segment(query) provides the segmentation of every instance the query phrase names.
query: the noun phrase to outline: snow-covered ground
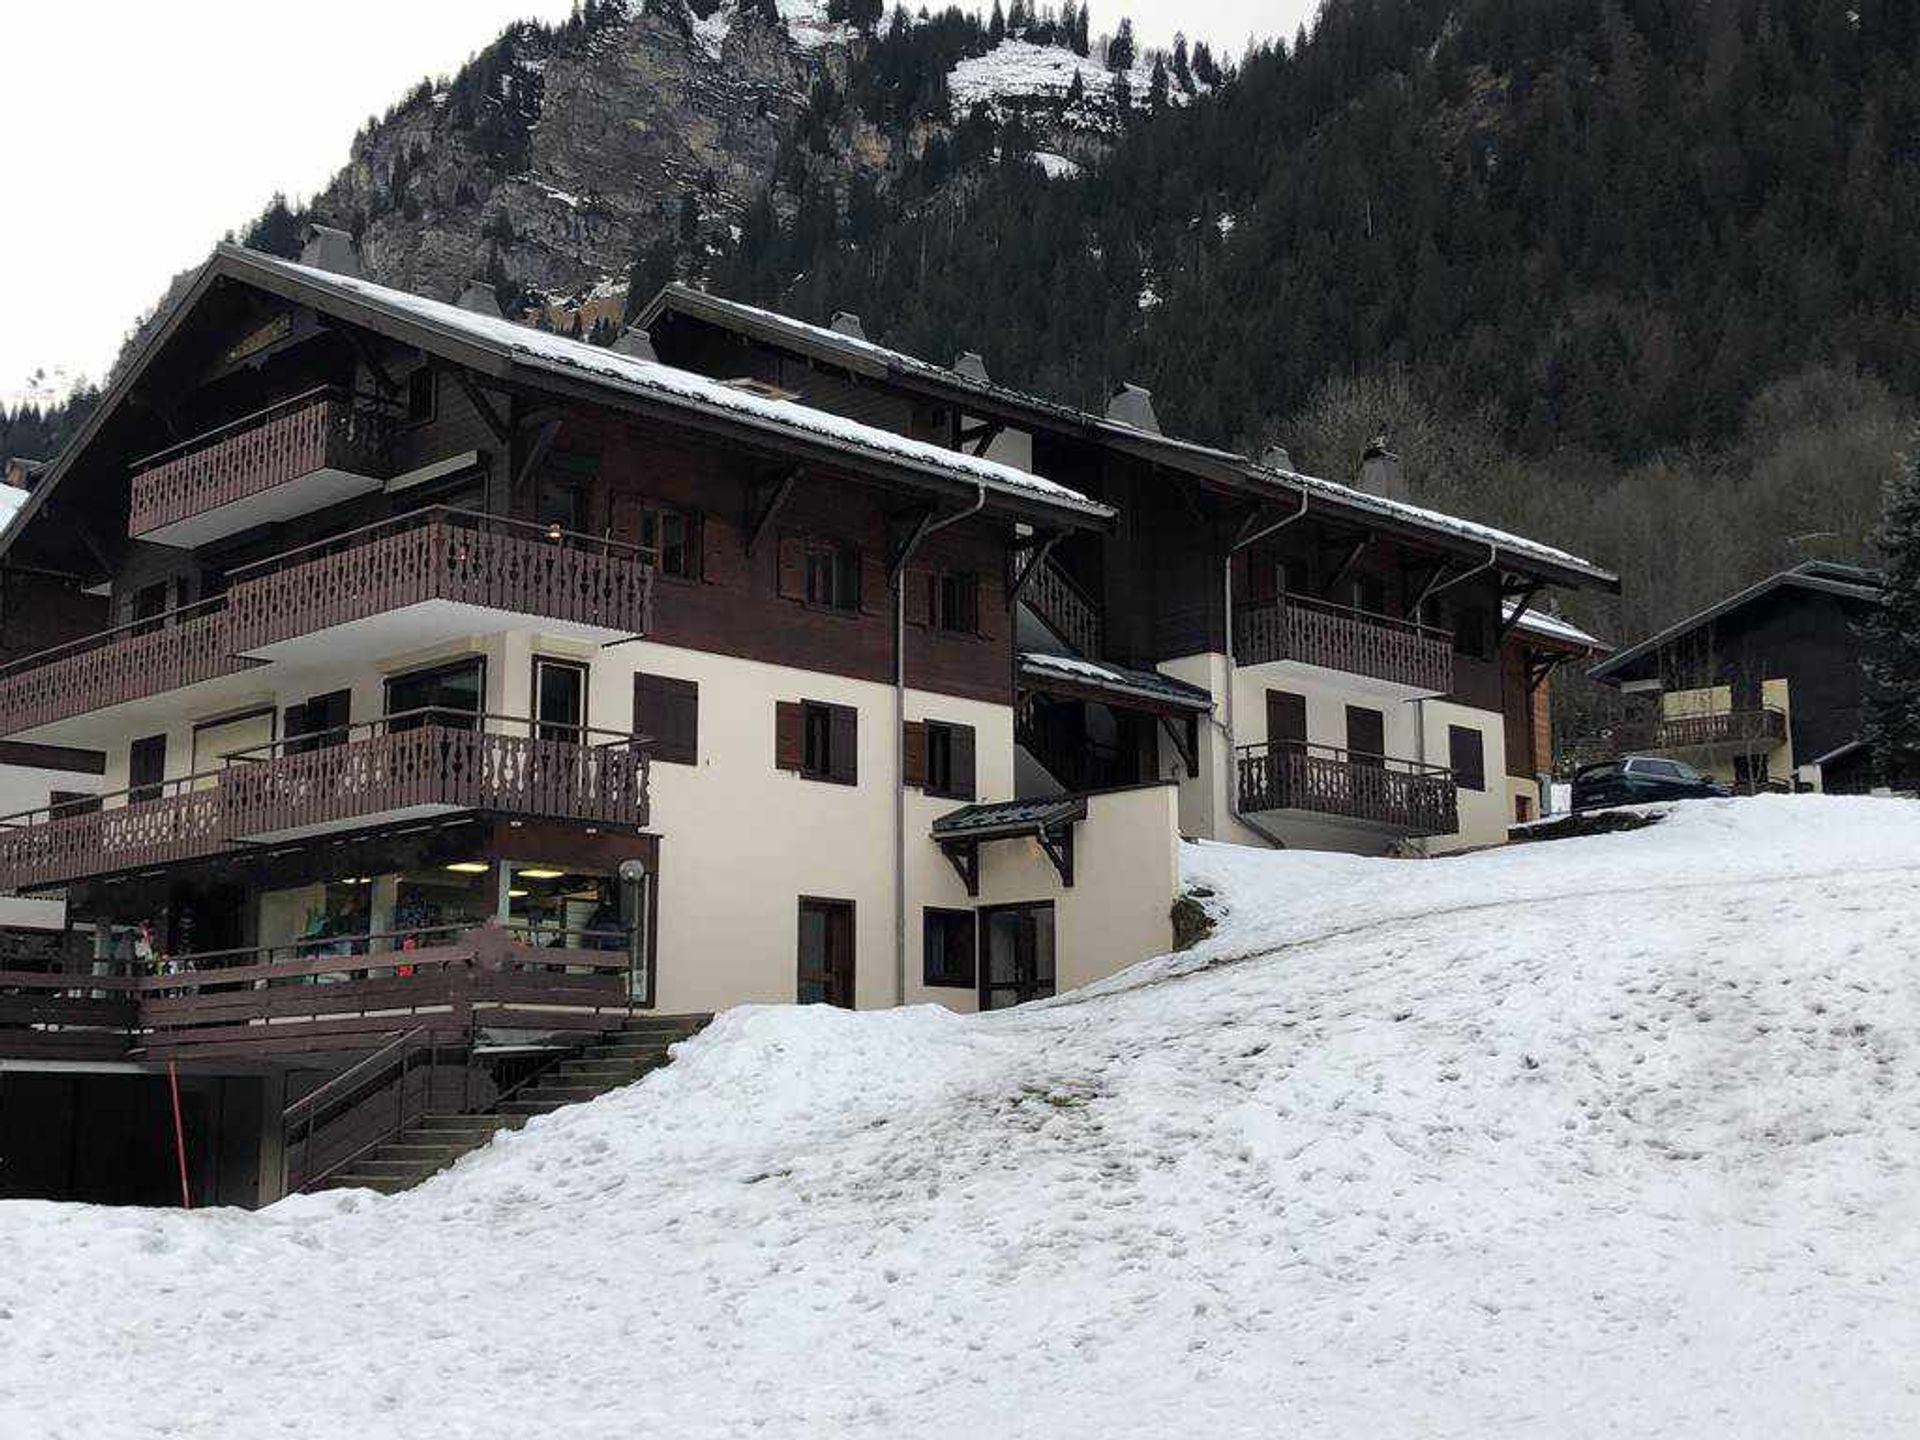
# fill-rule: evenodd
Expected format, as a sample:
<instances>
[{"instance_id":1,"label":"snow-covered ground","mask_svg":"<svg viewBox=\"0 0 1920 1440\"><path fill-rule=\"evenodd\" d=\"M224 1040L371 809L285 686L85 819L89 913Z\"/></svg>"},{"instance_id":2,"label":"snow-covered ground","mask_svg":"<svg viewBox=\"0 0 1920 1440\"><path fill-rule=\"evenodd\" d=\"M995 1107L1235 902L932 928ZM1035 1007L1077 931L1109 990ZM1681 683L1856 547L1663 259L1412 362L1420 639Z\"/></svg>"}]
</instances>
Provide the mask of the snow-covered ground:
<instances>
[{"instance_id":1,"label":"snow-covered ground","mask_svg":"<svg viewBox=\"0 0 1920 1440\"><path fill-rule=\"evenodd\" d=\"M1221 917L1209 942L1072 996L996 1017L757 1008L731 1012L645 1083L536 1123L411 1194L301 1198L254 1216L0 1205L0 1436L695 1436L1884 1437L1920 1433L1920 804L1799 797L1691 803L1652 829L1419 863L1194 847L1187 867Z\"/></svg>"},{"instance_id":2,"label":"snow-covered ground","mask_svg":"<svg viewBox=\"0 0 1920 1440\"><path fill-rule=\"evenodd\" d=\"M1064 46L1041 45L1022 39L1007 39L983 55L961 59L949 73L948 86L954 114L959 117L981 103L999 116L1003 105L1055 104L1066 100L1076 73L1081 81L1086 113L1070 118L1070 122L1097 129L1111 118L1114 76L1101 59L1078 55ZM1138 57L1127 74L1133 104L1147 103L1153 70L1153 56ZM1186 104L1190 98L1178 85L1170 85L1169 103Z\"/></svg>"}]
</instances>

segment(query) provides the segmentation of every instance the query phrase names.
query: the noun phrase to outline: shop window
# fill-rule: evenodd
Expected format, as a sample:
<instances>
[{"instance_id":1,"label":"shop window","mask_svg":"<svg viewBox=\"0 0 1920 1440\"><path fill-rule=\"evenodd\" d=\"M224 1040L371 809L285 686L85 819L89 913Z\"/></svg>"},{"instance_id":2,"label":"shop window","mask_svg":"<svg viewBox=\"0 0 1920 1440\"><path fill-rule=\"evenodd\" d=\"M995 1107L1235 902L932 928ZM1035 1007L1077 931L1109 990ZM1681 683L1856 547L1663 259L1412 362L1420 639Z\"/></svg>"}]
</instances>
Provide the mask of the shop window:
<instances>
[{"instance_id":1,"label":"shop window","mask_svg":"<svg viewBox=\"0 0 1920 1440\"><path fill-rule=\"evenodd\" d=\"M928 987L953 987L971 989L976 985L976 925L974 912L967 910L925 907L923 914L923 981Z\"/></svg>"},{"instance_id":2,"label":"shop window","mask_svg":"<svg viewBox=\"0 0 1920 1440\"><path fill-rule=\"evenodd\" d=\"M613 873L556 864L516 861L507 863L507 922L516 939L534 948L625 952L630 948L633 917L627 913L631 901L622 893L625 889Z\"/></svg>"}]
</instances>

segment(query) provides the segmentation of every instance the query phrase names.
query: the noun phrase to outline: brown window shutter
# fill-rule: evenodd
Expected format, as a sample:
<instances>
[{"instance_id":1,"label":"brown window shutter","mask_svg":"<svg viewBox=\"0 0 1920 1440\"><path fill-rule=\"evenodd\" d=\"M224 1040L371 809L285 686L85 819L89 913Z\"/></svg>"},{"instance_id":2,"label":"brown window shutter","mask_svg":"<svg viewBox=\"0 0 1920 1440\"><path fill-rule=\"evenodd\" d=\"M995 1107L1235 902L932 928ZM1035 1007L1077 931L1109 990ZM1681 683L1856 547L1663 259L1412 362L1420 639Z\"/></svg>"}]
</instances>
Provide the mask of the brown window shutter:
<instances>
[{"instance_id":1,"label":"brown window shutter","mask_svg":"<svg viewBox=\"0 0 1920 1440\"><path fill-rule=\"evenodd\" d=\"M964 725L953 725L949 727L953 795L970 802L976 798L975 764L975 727Z\"/></svg>"},{"instance_id":2,"label":"brown window shutter","mask_svg":"<svg viewBox=\"0 0 1920 1440\"><path fill-rule=\"evenodd\" d=\"M635 676L634 732L652 738L650 757L656 761L691 765L698 763L698 683L675 678L641 673Z\"/></svg>"},{"instance_id":3,"label":"brown window shutter","mask_svg":"<svg viewBox=\"0 0 1920 1440\"><path fill-rule=\"evenodd\" d=\"M804 540L797 536L782 536L779 541L777 594L782 598L804 601L806 597L805 554Z\"/></svg>"},{"instance_id":4,"label":"brown window shutter","mask_svg":"<svg viewBox=\"0 0 1920 1440\"><path fill-rule=\"evenodd\" d=\"M852 707L836 705L831 707L831 749L832 779L840 783L857 784L858 711Z\"/></svg>"},{"instance_id":5,"label":"brown window shutter","mask_svg":"<svg viewBox=\"0 0 1920 1440\"><path fill-rule=\"evenodd\" d=\"M776 767L783 770L799 771L805 766L805 735L804 706L799 702L776 702Z\"/></svg>"},{"instance_id":6,"label":"brown window shutter","mask_svg":"<svg viewBox=\"0 0 1920 1440\"><path fill-rule=\"evenodd\" d=\"M925 787L927 780L927 728L923 722L907 721L904 727L904 763L903 783L910 787Z\"/></svg>"},{"instance_id":7,"label":"brown window shutter","mask_svg":"<svg viewBox=\"0 0 1920 1440\"><path fill-rule=\"evenodd\" d=\"M906 571L902 581L905 586L905 616L907 623L920 626L930 625L933 619L932 592L935 576L925 569L914 568Z\"/></svg>"}]
</instances>

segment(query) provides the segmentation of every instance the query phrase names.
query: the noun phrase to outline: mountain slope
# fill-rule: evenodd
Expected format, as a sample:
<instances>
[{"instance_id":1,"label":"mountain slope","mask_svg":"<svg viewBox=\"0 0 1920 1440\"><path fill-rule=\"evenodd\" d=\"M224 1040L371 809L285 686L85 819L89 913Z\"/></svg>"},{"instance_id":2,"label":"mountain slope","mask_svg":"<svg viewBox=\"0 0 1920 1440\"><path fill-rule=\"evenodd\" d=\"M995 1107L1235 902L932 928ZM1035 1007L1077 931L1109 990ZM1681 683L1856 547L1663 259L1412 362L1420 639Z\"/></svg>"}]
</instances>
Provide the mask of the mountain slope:
<instances>
[{"instance_id":1,"label":"mountain slope","mask_svg":"<svg viewBox=\"0 0 1920 1440\"><path fill-rule=\"evenodd\" d=\"M1047 1004L993 1017L762 1008L730 1012L645 1083L534 1124L408 1195L298 1199L256 1216L0 1205L0 1432L101 1437L176 1434L890 1435L1898 1435L1920 1423L1911 1373L1920 1246L1909 1220L1920 1174L1920 998L1908 975L1920 943L1920 808L1904 802L1801 797L1692 804L1650 830L1421 863L1198 846L1187 865L1222 920L1204 946Z\"/></svg>"}]
</instances>

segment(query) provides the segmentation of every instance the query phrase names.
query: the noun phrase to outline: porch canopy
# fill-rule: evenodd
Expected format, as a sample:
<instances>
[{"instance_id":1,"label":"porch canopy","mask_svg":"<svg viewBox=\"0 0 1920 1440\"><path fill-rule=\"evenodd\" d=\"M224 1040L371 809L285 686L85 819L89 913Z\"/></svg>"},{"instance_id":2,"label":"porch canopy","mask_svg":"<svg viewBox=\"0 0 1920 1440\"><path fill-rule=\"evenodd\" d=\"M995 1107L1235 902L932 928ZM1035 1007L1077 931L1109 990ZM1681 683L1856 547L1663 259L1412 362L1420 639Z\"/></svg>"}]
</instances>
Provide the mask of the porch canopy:
<instances>
[{"instance_id":1,"label":"porch canopy","mask_svg":"<svg viewBox=\"0 0 1920 1440\"><path fill-rule=\"evenodd\" d=\"M959 874L971 898L979 895L979 848L984 842L1033 839L1050 859L1066 888L1073 886L1073 830L1076 823L1086 818L1088 806L1084 795L1060 796L970 805L941 816L934 823L930 834Z\"/></svg>"}]
</instances>

